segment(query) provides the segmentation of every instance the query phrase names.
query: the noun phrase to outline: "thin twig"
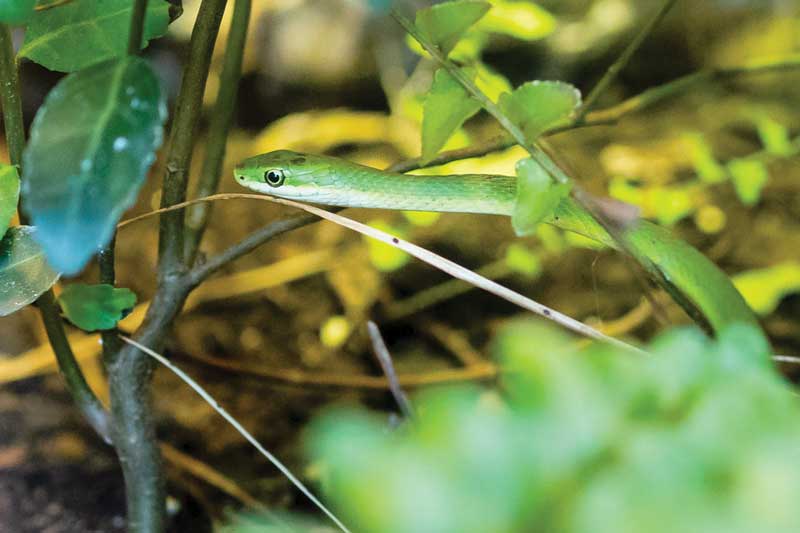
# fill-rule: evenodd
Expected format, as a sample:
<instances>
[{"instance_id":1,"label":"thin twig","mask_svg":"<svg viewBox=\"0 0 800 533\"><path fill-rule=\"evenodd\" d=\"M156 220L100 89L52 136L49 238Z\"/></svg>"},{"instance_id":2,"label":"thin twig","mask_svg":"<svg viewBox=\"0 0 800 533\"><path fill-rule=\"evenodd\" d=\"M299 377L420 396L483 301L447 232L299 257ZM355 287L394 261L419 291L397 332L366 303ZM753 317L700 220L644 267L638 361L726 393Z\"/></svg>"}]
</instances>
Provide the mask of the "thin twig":
<instances>
[{"instance_id":1,"label":"thin twig","mask_svg":"<svg viewBox=\"0 0 800 533\"><path fill-rule=\"evenodd\" d=\"M651 19L643 26L639 32L615 61L609 67L597 84L588 95L579 109L573 123L581 123L588 113L594 106L598 99L615 79L619 73L626 65L644 41L675 3L676 0L665 0Z\"/></svg>"},{"instance_id":2,"label":"thin twig","mask_svg":"<svg viewBox=\"0 0 800 533\"><path fill-rule=\"evenodd\" d=\"M232 416L202 387L184 372L160 354L130 338L120 335L122 340L148 355L166 367L186 383L221 416L232 426L269 461L302 493L336 524L344 532L349 532L345 525L326 507L314 495L280 460L262 446L254 436L250 433Z\"/></svg>"},{"instance_id":3,"label":"thin twig","mask_svg":"<svg viewBox=\"0 0 800 533\"><path fill-rule=\"evenodd\" d=\"M219 78L219 90L210 121L205 149L205 157L194 195L196 197L205 197L217 191L226 149L226 143L233 120L237 94L241 75L241 68L251 9L251 0L235 0L233 13L226 45L224 61ZM186 211L185 259L187 265L193 265L198 248L208 222L213 204L201 203Z\"/></svg>"},{"instance_id":4,"label":"thin twig","mask_svg":"<svg viewBox=\"0 0 800 533\"><path fill-rule=\"evenodd\" d=\"M391 355L383 339L377 324L370 320L367 324L368 333L372 344L374 353L380 364L388 382L390 391L404 416L408 419L414 419L414 413L413 408L402 388L399 382L392 360Z\"/></svg>"}]
</instances>

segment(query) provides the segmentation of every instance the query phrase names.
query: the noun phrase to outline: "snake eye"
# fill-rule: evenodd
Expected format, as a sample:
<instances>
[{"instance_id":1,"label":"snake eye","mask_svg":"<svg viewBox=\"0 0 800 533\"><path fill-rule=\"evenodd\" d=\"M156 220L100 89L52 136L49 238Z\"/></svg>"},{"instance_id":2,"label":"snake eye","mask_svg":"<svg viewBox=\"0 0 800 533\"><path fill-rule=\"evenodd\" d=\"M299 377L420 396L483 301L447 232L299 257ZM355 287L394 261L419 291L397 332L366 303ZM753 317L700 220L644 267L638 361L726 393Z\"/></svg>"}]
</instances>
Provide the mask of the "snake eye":
<instances>
[{"instance_id":1,"label":"snake eye","mask_svg":"<svg viewBox=\"0 0 800 533\"><path fill-rule=\"evenodd\" d=\"M272 169L265 172L264 177L266 183L273 187L279 187L283 184L285 180L285 176L283 171L279 169Z\"/></svg>"}]
</instances>

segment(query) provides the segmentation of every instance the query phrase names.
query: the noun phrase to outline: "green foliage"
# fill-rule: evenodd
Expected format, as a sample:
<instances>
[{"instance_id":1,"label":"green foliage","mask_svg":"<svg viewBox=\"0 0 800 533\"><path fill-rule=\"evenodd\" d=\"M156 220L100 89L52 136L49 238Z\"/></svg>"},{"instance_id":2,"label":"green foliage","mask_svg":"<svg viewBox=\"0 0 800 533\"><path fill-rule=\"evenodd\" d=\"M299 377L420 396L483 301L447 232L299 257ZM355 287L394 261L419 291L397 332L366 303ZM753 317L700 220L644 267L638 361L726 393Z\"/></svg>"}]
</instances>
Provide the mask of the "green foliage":
<instances>
[{"instance_id":1,"label":"green foliage","mask_svg":"<svg viewBox=\"0 0 800 533\"><path fill-rule=\"evenodd\" d=\"M58 270L69 275L79 272L100 247L107 243L122 213L133 204L162 139L162 125L166 113L157 78L146 61L135 56L101 64L67 76L50 93L35 117L30 140L24 154L23 207L37 227L36 239L42 244L51 264Z\"/></svg>"},{"instance_id":2,"label":"green foliage","mask_svg":"<svg viewBox=\"0 0 800 533\"><path fill-rule=\"evenodd\" d=\"M548 12L536 4L529 2L498 0L493 0L491 8L485 16L476 23L475 29L486 32L504 34L522 40L531 41L543 38L553 32L556 26L556 19Z\"/></svg>"},{"instance_id":3,"label":"green foliage","mask_svg":"<svg viewBox=\"0 0 800 533\"><path fill-rule=\"evenodd\" d=\"M31 303L54 284L59 276L48 265L41 247L36 243L33 237L36 230L28 226L11 227L0 242L0 316L8 315Z\"/></svg>"},{"instance_id":4,"label":"green foliage","mask_svg":"<svg viewBox=\"0 0 800 533\"><path fill-rule=\"evenodd\" d=\"M514 123L521 128L527 140L532 143L541 134L551 128L568 123L572 114L581 103L581 96L579 91L568 83L557 81L542 81L538 80L526 83L516 89L513 93L501 95L499 103L502 109Z\"/></svg>"},{"instance_id":5,"label":"green foliage","mask_svg":"<svg viewBox=\"0 0 800 533\"><path fill-rule=\"evenodd\" d=\"M518 162L516 166L517 179L517 191L516 200L511 222L514 230L518 236L529 235L535 232L538 225L553 213L558 204L568 195L571 187L569 183L555 183L547 172L536 162L529 157Z\"/></svg>"},{"instance_id":6,"label":"green foliage","mask_svg":"<svg viewBox=\"0 0 800 533\"><path fill-rule=\"evenodd\" d=\"M415 25L424 36L439 47L445 55L449 54L467 29L484 16L491 6L486 2L474 0L456 0L439 4L417 11Z\"/></svg>"},{"instance_id":7,"label":"green foliage","mask_svg":"<svg viewBox=\"0 0 800 533\"><path fill-rule=\"evenodd\" d=\"M591 532L755 531L788 533L800 528L800 512L790 496L800 489L799 459L800 409L792 391L770 365L767 347L758 332L746 326L732 326L713 342L694 329L676 330L661 337L649 348L654 356L645 358L598 344L579 351L574 342L540 323L528 320L510 324L498 337L494 351L503 371L501 392L469 386L426 391L416 397L417 418L392 432L386 420L357 409L336 409L315 422L308 438L310 453L324 472L323 489L353 531L376 532L431 531L461 533L494 531Z\"/></svg>"},{"instance_id":8,"label":"green foliage","mask_svg":"<svg viewBox=\"0 0 800 533\"><path fill-rule=\"evenodd\" d=\"M689 154L696 172L701 181L708 184L715 184L725 181L727 178L724 167L721 166L714 155L711 147L706 141L702 135L698 133L692 133L684 135L689 148Z\"/></svg>"},{"instance_id":9,"label":"green foliage","mask_svg":"<svg viewBox=\"0 0 800 533\"><path fill-rule=\"evenodd\" d=\"M32 17L26 31L24 42L17 56L32 60L51 70L66 72L73 72L103 61L124 56L127 50L129 29L133 4L132 0L73 0L56 7L38 12ZM142 48L146 46L149 40L165 34L170 20L169 12L170 4L163 0L149 0L144 29Z\"/></svg>"},{"instance_id":10,"label":"green foliage","mask_svg":"<svg viewBox=\"0 0 800 533\"><path fill-rule=\"evenodd\" d=\"M36 0L0 0L0 22L12 25L20 25L26 23L34 13L34 9L36 4Z\"/></svg>"},{"instance_id":11,"label":"green foliage","mask_svg":"<svg viewBox=\"0 0 800 533\"><path fill-rule=\"evenodd\" d=\"M465 88L444 69L440 68L436 71L431 88L425 100L423 108L422 133L422 152L421 159L424 164L433 159L451 136L466 120L478 112L481 107L480 103L469 95Z\"/></svg>"},{"instance_id":12,"label":"green foliage","mask_svg":"<svg viewBox=\"0 0 800 533\"><path fill-rule=\"evenodd\" d=\"M750 206L755 205L760 199L762 190L769 180L769 175L766 166L761 162L757 160L745 159L734 159L727 163L726 167L730 175L737 195L744 205Z\"/></svg>"},{"instance_id":13,"label":"green foliage","mask_svg":"<svg viewBox=\"0 0 800 533\"><path fill-rule=\"evenodd\" d=\"M410 256L405 252L395 247L380 241L366 237L364 237L368 250L370 261L374 267L380 271L389 272L402 268L410 260ZM383 220L376 219L369 222L370 226L390 234L403 237L403 231L399 228L395 227Z\"/></svg>"},{"instance_id":14,"label":"green foliage","mask_svg":"<svg viewBox=\"0 0 800 533\"><path fill-rule=\"evenodd\" d=\"M756 122L757 131L760 139L767 153L785 157L791 155L796 151L790 139L787 128L780 123L766 116L760 116Z\"/></svg>"},{"instance_id":15,"label":"green foliage","mask_svg":"<svg viewBox=\"0 0 800 533\"><path fill-rule=\"evenodd\" d=\"M16 166L0 164L0 239L4 235L17 208L20 184Z\"/></svg>"},{"instance_id":16,"label":"green foliage","mask_svg":"<svg viewBox=\"0 0 800 533\"><path fill-rule=\"evenodd\" d=\"M509 245L506 251L505 260L507 266L513 271L529 277L536 277L541 273L542 269L541 261L538 255L521 243L516 242Z\"/></svg>"},{"instance_id":17,"label":"green foliage","mask_svg":"<svg viewBox=\"0 0 800 533\"><path fill-rule=\"evenodd\" d=\"M125 317L133 308L136 302L136 294L126 288L116 288L108 284L91 285L76 283L66 286L58 298L58 302L65 316L76 326L86 331L105 330L114 328L119 320Z\"/></svg>"},{"instance_id":18,"label":"green foliage","mask_svg":"<svg viewBox=\"0 0 800 533\"><path fill-rule=\"evenodd\" d=\"M759 269L741 273L734 277L734 283L752 309L759 315L767 315L774 311L782 299L787 295L800 292L800 262L794 261L788 261L762 269Z\"/></svg>"}]
</instances>

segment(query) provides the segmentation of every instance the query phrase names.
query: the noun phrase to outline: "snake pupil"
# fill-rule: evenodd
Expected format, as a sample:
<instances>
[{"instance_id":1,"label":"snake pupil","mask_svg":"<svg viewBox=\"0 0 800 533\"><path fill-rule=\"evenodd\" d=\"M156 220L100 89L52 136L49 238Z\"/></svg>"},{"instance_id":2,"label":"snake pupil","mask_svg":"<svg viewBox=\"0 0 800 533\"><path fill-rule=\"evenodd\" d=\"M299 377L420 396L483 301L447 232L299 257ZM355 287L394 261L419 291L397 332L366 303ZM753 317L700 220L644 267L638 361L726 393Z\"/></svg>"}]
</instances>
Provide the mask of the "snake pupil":
<instances>
[{"instance_id":1,"label":"snake pupil","mask_svg":"<svg viewBox=\"0 0 800 533\"><path fill-rule=\"evenodd\" d=\"M283 171L277 169L268 170L264 175L265 180L268 184L274 187L279 187L284 183L285 177Z\"/></svg>"}]
</instances>

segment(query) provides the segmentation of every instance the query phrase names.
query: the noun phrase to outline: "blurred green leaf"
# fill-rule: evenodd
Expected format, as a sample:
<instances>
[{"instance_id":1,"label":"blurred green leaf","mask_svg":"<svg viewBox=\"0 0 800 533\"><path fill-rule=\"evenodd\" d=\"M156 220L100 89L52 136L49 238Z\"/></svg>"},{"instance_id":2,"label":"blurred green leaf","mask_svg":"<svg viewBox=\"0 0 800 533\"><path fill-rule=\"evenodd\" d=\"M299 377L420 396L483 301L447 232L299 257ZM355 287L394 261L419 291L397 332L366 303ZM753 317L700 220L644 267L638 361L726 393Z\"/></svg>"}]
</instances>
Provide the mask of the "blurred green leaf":
<instances>
[{"instance_id":1,"label":"blurred green leaf","mask_svg":"<svg viewBox=\"0 0 800 533\"><path fill-rule=\"evenodd\" d=\"M480 110L480 103L471 97L458 81L453 78L445 69L438 69L435 74L433 83L424 103L423 109L422 132L422 162L426 163L432 159L445 144L454 132L469 118Z\"/></svg>"},{"instance_id":2,"label":"blurred green leaf","mask_svg":"<svg viewBox=\"0 0 800 533\"><path fill-rule=\"evenodd\" d=\"M126 288L117 288L106 284L90 285L79 283L75 283L65 286L58 298L59 304L66 317L76 326L86 331L106 330L114 328L119 320L125 317L134 307L137 299L135 293Z\"/></svg>"},{"instance_id":3,"label":"blurred green leaf","mask_svg":"<svg viewBox=\"0 0 800 533\"><path fill-rule=\"evenodd\" d=\"M789 156L797 152L790 139L787 128L780 123L765 115L761 115L757 120L756 125L759 137L764 148L768 153L779 156Z\"/></svg>"},{"instance_id":4,"label":"blurred green leaf","mask_svg":"<svg viewBox=\"0 0 800 533\"><path fill-rule=\"evenodd\" d=\"M441 217L441 212L403 211L403 216L411 223L416 226L423 227L429 227L436 223Z\"/></svg>"},{"instance_id":5,"label":"blurred green leaf","mask_svg":"<svg viewBox=\"0 0 800 533\"><path fill-rule=\"evenodd\" d=\"M0 242L0 316L8 315L31 303L54 284L58 278L58 274L51 269L46 262L44 253L33 237L36 229L28 226L11 227Z\"/></svg>"},{"instance_id":6,"label":"blurred green leaf","mask_svg":"<svg viewBox=\"0 0 800 533\"><path fill-rule=\"evenodd\" d=\"M477 87L487 96L493 101L497 101L502 93L510 93L513 89L508 79L501 74L495 71L485 64L479 61L475 61L472 67L475 73L475 82Z\"/></svg>"},{"instance_id":7,"label":"blurred green leaf","mask_svg":"<svg viewBox=\"0 0 800 533\"><path fill-rule=\"evenodd\" d=\"M416 15L416 25L420 32L440 48L446 56L450 52L467 29L480 19L489 10L490 6L487 2L472 0L456 0L438 4L418 11Z\"/></svg>"},{"instance_id":8,"label":"blurred green leaf","mask_svg":"<svg viewBox=\"0 0 800 533\"><path fill-rule=\"evenodd\" d=\"M36 239L42 244L51 265L68 276L79 272L100 247L107 243L122 213L133 204L162 139L162 126L166 113L157 78L146 61L136 56L101 64L67 76L52 90L39 110L32 125L30 141L24 153L24 173L22 187L23 207L37 227Z\"/></svg>"},{"instance_id":9,"label":"blurred green leaf","mask_svg":"<svg viewBox=\"0 0 800 533\"><path fill-rule=\"evenodd\" d=\"M695 207L690 191L682 187L658 187L651 191L654 214L660 224L670 226L681 220L691 214Z\"/></svg>"},{"instance_id":10,"label":"blurred green leaf","mask_svg":"<svg viewBox=\"0 0 800 533\"><path fill-rule=\"evenodd\" d=\"M729 172L736 192L742 203L748 206L756 205L761 197L761 192L769 179L769 174L767 168L762 162L752 159L733 159L726 165Z\"/></svg>"},{"instance_id":11,"label":"blurred green leaf","mask_svg":"<svg viewBox=\"0 0 800 533\"><path fill-rule=\"evenodd\" d=\"M314 423L308 439L309 450L323 473L323 488L353 530L382 532L435 531L443 533L508 532L546 531L565 533L621 533L691 531L703 532L754 531L789 533L800 523L800 513L792 498L761 498L744 486L752 482L768 493L774 476L783 490L800 490L800 475L794 467L800 456L796 443L800 435L800 408L793 393L766 358L769 348L755 328L737 325L722 332L719 341L712 341L696 329L677 329L661 337L649 348L654 357L642 358L599 343L582 349L569 337L539 322L521 319L506 325L495 340L493 351L502 369L501 392L475 386L457 386L422 391L414 400L417 418L392 431L386 418L353 409L332 411Z\"/></svg>"},{"instance_id":12,"label":"blurred green leaf","mask_svg":"<svg viewBox=\"0 0 800 533\"><path fill-rule=\"evenodd\" d=\"M517 193L512 222L512 227L518 236L528 235L534 233L538 225L553 213L558 204L569 194L570 184L555 183L546 171L530 157L518 162L516 166L517 179Z\"/></svg>"},{"instance_id":13,"label":"blurred green leaf","mask_svg":"<svg viewBox=\"0 0 800 533\"><path fill-rule=\"evenodd\" d=\"M366 237L363 238L367 245L370 261L375 268L383 272L389 272L400 269L408 263L410 257L407 253L400 249L380 241ZM403 232L399 229L384 221L385 220L376 219L369 222L370 226L393 235L403 237Z\"/></svg>"},{"instance_id":14,"label":"blurred green leaf","mask_svg":"<svg viewBox=\"0 0 800 533\"><path fill-rule=\"evenodd\" d=\"M800 292L800 262L790 261L765 268L740 273L733 277L734 283L751 308L758 314L764 316L770 314L775 310L782 299L788 295Z\"/></svg>"},{"instance_id":15,"label":"blurred green leaf","mask_svg":"<svg viewBox=\"0 0 800 533\"><path fill-rule=\"evenodd\" d=\"M25 34L25 40L17 55L29 59L51 70L66 72L73 72L103 61L124 56L127 51L128 38L133 2L129 0L73 0L56 7L36 12L30 21ZM163 0L149 0L144 29L142 48L146 47L149 40L164 35L170 20L169 15L170 4Z\"/></svg>"},{"instance_id":16,"label":"blurred green leaf","mask_svg":"<svg viewBox=\"0 0 800 533\"><path fill-rule=\"evenodd\" d=\"M16 167L11 165L0 164L0 239L4 235L17 208L20 185L18 174Z\"/></svg>"},{"instance_id":17,"label":"blurred green leaf","mask_svg":"<svg viewBox=\"0 0 800 533\"><path fill-rule=\"evenodd\" d=\"M505 261L507 266L513 271L531 277L538 276L542 270L541 260L537 254L526 247L522 244L516 242L509 245L506 251Z\"/></svg>"},{"instance_id":18,"label":"blurred green leaf","mask_svg":"<svg viewBox=\"0 0 800 533\"><path fill-rule=\"evenodd\" d=\"M527 140L532 143L541 134L551 128L568 123L572 114L581 103L581 96L579 91L568 83L557 81L542 81L538 80L525 83L510 94L504 94L500 96L499 103L503 111L508 115L511 120L521 128Z\"/></svg>"},{"instance_id":19,"label":"blurred green leaf","mask_svg":"<svg viewBox=\"0 0 800 533\"><path fill-rule=\"evenodd\" d=\"M688 147L690 159L701 181L705 183L713 184L725 181L727 178L724 167L720 165L715 157L711 148L702 135L698 133L689 133L684 135L684 139Z\"/></svg>"},{"instance_id":20,"label":"blurred green leaf","mask_svg":"<svg viewBox=\"0 0 800 533\"><path fill-rule=\"evenodd\" d=\"M20 25L24 24L33 16L36 0L0 0L0 23L12 25Z\"/></svg>"},{"instance_id":21,"label":"blurred green leaf","mask_svg":"<svg viewBox=\"0 0 800 533\"><path fill-rule=\"evenodd\" d=\"M476 28L483 31L504 34L522 40L529 41L541 39L551 34L556 26L556 18L546 10L532 2L522 1L491 0L492 7L484 17L476 24Z\"/></svg>"}]
</instances>

